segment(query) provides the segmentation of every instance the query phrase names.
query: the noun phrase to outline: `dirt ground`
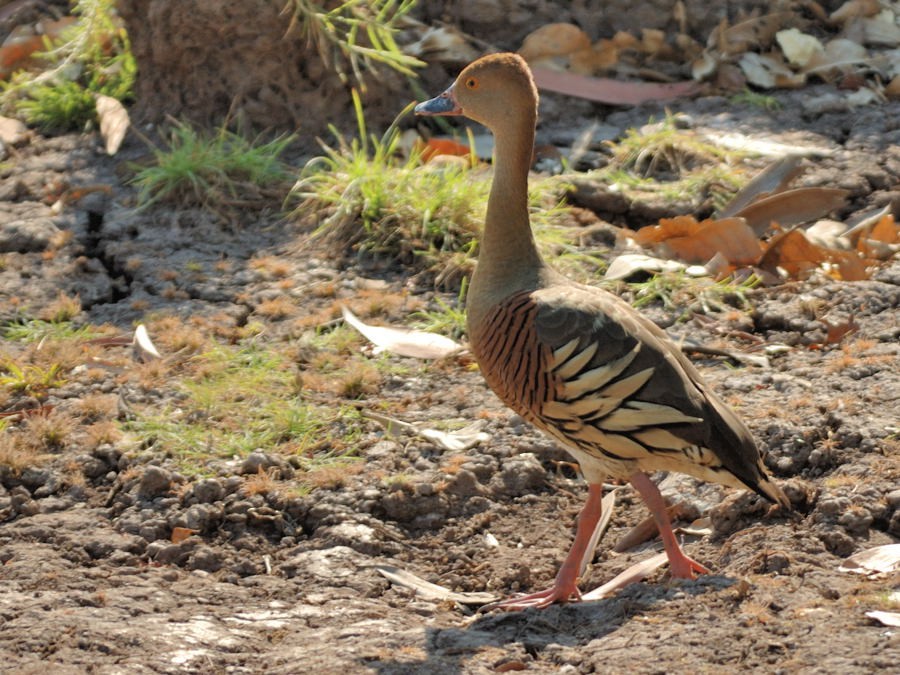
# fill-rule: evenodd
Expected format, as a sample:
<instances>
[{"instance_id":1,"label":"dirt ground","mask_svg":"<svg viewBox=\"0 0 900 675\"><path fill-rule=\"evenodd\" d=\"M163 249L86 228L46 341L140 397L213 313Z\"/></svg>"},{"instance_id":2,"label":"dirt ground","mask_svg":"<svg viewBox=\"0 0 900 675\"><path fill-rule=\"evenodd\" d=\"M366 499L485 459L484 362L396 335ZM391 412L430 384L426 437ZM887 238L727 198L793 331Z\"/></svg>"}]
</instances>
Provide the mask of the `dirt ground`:
<instances>
[{"instance_id":1,"label":"dirt ground","mask_svg":"<svg viewBox=\"0 0 900 675\"><path fill-rule=\"evenodd\" d=\"M490 440L462 453L447 452L420 438L388 435L376 422L364 422L354 450L361 459L341 480L302 496L283 491L250 492L246 482L262 465L289 484L293 466L267 449L211 465L202 479L183 474L172 459L120 440L86 451L75 443L57 451L48 463L16 470L0 466L0 671L20 673L353 673L632 672L887 673L900 664L900 632L865 615L872 610L896 610L900 575L867 578L838 569L852 553L900 540L900 262L895 256L864 282L840 282L819 278L749 291L750 309L715 308L687 321L675 321L683 310L646 309L672 336L735 349L777 344L764 368L693 355L699 368L748 423L798 511L793 518L744 493L668 476L666 495L683 502L687 520L708 515L711 532L685 538L686 551L713 571L697 580L671 582L663 569L604 600L523 612L478 614L476 605L429 599L388 581L376 566L393 566L458 592L484 591L499 598L549 585L568 547L586 490L560 451L495 400L466 355L436 364L390 356L404 372L352 401L333 394L323 405L401 406L406 422L481 421ZM123 332L152 314L227 328L258 321L266 327L260 340L301 340L290 321L266 318L259 308L274 297L287 297L301 317L367 293L455 301L411 282L405 271L339 261L301 247L308 235L274 213L254 213L231 229L203 209L134 209L134 190L123 182L123 165L146 154L134 137L114 159L102 154L98 137L71 135L23 142L6 158L0 185L0 322L34 316L62 291L82 299L81 324L111 324ZM846 187L852 196L841 218L898 202L900 104L821 108L822 85L776 95L783 107L774 113L713 95L669 104L695 128L734 132L811 150L802 184ZM664 114L661 104L617 111L549 95L543 102L539 142L571 142L572 131L599 119L618 133ZM653 540L618 554L613 545L648 514L636 494L623 486L611 524L581 586L593 589L661 547ZM51 391L46 402L64 408L91 391L117 396L123 423L135 405L178 406L177 390L147 389L111 372L87 385L77 380ZM46 197L60 186L111 185L55 212ZM392 306L365 319L405 324L407 308ZM264 256L285 266L277 279L260 273L250 261ZM852 321L857 329L831 345L828 330ZM5 412L37 405L13 394L2 405ZM174 527L197 533L173 544ZM162 271L189 270L174 280ZM327 284L334 297L316 292Z\"/></svg>"}]
</instances>

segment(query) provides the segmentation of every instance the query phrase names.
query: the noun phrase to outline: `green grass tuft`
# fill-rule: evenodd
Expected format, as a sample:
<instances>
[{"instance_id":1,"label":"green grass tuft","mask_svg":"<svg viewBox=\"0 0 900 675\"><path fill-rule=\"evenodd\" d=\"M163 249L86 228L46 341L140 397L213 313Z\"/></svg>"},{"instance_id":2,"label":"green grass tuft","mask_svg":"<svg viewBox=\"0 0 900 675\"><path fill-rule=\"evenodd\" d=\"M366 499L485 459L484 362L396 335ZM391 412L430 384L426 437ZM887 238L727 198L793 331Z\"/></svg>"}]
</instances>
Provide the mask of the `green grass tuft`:
<instances>
[{"instance_id":1,"label":"green grass tuft","mask_svg":"<svg viewBox=\"0 0 900 675\"><path fill-rule=\"evenodd\" d=\"M180 398L178 405L165 408L151 407L137 413L126 427L144 446L172 457L181 470L188 474L205 473L214 460L241 458L258 449L296 457L300 465L316 466L319 459L330 462L337 456L353 455L348 440L355 432L356 427L347 411L321 408L302 399L298 394L296 370L284 355L251 341L234 347L218 346L192 359L193 375L182 380L177 386ZM343 437L334 436L335 426L347 428ZM330 442L322 443L327 435Z\"/></svg>"},{"instance_id":2,"label":"green grass tuft","mask_svg":"<svg viewBox=\"0 0 900 675\"><path fill-rule=\"evenodd\" d=\"M173 126L167 147L153 150L154 164L139 169L132 181L139 189L138 201L143 207L161 201L185 204L216 206L241 197L274 197L290 179L288 168L280 158L293 140L294 136L281 136L265 143L260 139L248 140L241 135L222 128L211 134L194 128L186 124L178 123Z\"/></svg>"},{"instance_id":3,"label":"green grass tuft","mask_svg":"<svg viewBox=\"0 0 900 675\"><path fill-rule=\"evenodd\" d=\"M421 154L414 149L403 159L399 158L399 133L395 122L380 138L368 132L359 95L353 94L359 135L348 142L333 128L336 146L323 145L325 154L310 161L292 190L291 199L297 203L292 216L316 227L315 238L330 247L338 254L350 253L371 255L403 264L413 271L433 277L437 285L455 288L471 273L490 188L490 172L480 168L468 168L476 162L474 156L467 162L422 164ZM531 182L532 221L539 241L551 249L563 241L571 243L571 237L563 236L568 213L559 196L565 189L560 180L551 178ZM410 111L411 105L400 113L398 120Z\"/></svg>"},{"instance_id":4,"label":"green grass tuft","mask_svg":"<svg viewBox=\"0 0 900 675\"><path fill-rule=\"evenodd\" d=\"M414 76L414 68L425 66L423 62L403 52L396 44L394 36L406 15L413 9L418 0L346 0L326 9L321 2L313 0L290 0L284 10L293 12L288 34L296 25L304 37L314 46L325 63L333 66L346 81L346 65L350 66L354 79L360 86L364 86L364 71L381 64L408 76Z\"/></svg>"},{"instance_id":5,"label":"green grass tuft","mask_svg":"<svg viewBox=\"0 0 900 675\"><path fill-rule=\"evenodd\" d=\"M115 0L77 0L72 12L79 17L75 24L63 32L57 43L48 43L46 50L35 56L48 65L41 73L18 72L7 83L3 83L0 103L5 108L10 108L44 133L53 133L84 130L96 124L95 95L102 94L124 101L132 99L136 68L128 37L115 12Z\"/></svg>"}]
</instances>

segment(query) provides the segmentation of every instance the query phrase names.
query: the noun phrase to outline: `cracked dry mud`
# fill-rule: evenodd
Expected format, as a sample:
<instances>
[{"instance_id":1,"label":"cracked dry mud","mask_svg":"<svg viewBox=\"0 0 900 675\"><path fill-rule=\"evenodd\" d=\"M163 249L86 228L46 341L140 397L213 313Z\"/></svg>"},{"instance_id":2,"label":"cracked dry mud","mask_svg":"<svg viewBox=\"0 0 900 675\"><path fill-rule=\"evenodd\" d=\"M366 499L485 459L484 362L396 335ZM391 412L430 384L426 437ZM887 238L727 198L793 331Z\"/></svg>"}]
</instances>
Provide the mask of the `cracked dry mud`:
<instances>
[{"instance_id":1,"label":"cracked dry mud","mask_svg":"<svg viewBox=\"0 0 900 675\"><path fill-rule=\"evenodd\" d=\"M664 569L608 599L535 611L480 615L454 603L426 600L385 581L374 565L390 564L457 591L487 591L499 596L546 586L570 543L575 516L587 492L558 449L501 406L465 357L434 365L396 358L406 374L388 376L360 403L398 409L406 422L483 419L491 440L464 453L444 453L426 440L391 436L368 421L354 444L361 461L338 483L299 497L287 492L249 493L246 481L262 467L289 485L296 467L265 448L247 457L212 464L203 478L185 476L171 459L120 441L86 451L73 444L44 464L17 472L0 469L0 670L21 673L265 673L718 672L886 673L900 663L900 633L865 616L871 609L887 609L900 577L867 579L838 570L846 555L900 538L900 347L900 263L895 258L862 283L813 280L751 291L747 312L712 311L712 321L680 323L658 307L646 310L673 334L740 349L747 345L717 329L739 330L790 348L770 358L770 368L737 367L715 358L694 358L703 373L747 421L798 509L796 519L772 510L753 496L679 479L668 490L692 515L710 515L713 535L686 538L686 550L714 572L691 582L669 582ZM376 269L297 252L305 234L264 213L249 214L239 227L227 228L202 209L132 209L133 195L117 169L143 151L131 140L116 159L100 155L96 137L36 138L15 151L1 183L0 320L32 316L63 292L82 298L82 321L128 329L141 317L171 315L213 331L260 321L264 340L301 340L294 318L314 315L336 300L352 303L363 292L431 300L433 293L412 286L403 269ZM810 160L804 183L850 189L850 205L842 216L897 201L899 104L811 115L803 111L812 89L780 95L785 107L775 116L712 97L676 104L696 125L827 150ZM623 488L611 525L581 586L593 589L652 552L654 541L620 554L611 547L647 513L630 488ZM64 409L89 391L116 395L124 405L177 405L176 391L143 387L110 374L87 385L72 383L51 391L48 401ZM591 120L596 111L545 96L540 137L551 142ZM43 198L60 180L71 186L112 185L112 193L92 193L55 215ZM662 109L647 106L610 115L605 122L621 129L642 123ZM263 302L287 296L295 311L291 318L272 321L258 312ZM820 346L829 328L852 318L859 328L839 344ZM271 255L287 267L277 280L262 273L249 260ZM368 320L405 323L410 315L402 302ZM192 528L198 534L173 544L176 527ZM324 405L348 404L335 394Z\"/></svg>"}]
</instances>

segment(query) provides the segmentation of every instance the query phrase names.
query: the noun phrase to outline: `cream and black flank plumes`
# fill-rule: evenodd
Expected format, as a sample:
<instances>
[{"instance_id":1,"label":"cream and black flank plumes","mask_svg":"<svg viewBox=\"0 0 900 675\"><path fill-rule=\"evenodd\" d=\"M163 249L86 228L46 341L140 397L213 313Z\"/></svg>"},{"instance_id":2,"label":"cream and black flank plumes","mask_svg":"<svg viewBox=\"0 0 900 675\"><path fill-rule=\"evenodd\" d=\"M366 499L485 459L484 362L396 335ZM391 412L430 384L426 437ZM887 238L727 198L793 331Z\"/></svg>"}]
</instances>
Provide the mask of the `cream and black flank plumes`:
<instances>
[{"instance_id":1,"label":"cream and black flank plumes","mask_svg":"<svg viewBox=\"0 0 900 675\"><path fill-rule=\"evenodd\" d=\"M660 470L676 471L730 486L749 489L788 508L786 495L768 478L755 443L745 425L703 381L695 368L660 328L611 293L567 280L543 262L536 248L528 216L527 183L534 142L538 96L528 65L516 54L494 54L467 65L452 86L440 96L418 105L415 112L424 115L464 115L487 126L495 136L494 174L477 265L466 297L470 346L490 387L511 409L561 442L579 463L589 486L588 501L580 516L575 541L551 589L498 604L505 608L538 607L579 598L576 572L598 518L602 482L610 477L629 480L653 512L675 577L689 577L706 569L685 555L674 537L662 497L645 472Z\"/></svg>"}]
</instances>

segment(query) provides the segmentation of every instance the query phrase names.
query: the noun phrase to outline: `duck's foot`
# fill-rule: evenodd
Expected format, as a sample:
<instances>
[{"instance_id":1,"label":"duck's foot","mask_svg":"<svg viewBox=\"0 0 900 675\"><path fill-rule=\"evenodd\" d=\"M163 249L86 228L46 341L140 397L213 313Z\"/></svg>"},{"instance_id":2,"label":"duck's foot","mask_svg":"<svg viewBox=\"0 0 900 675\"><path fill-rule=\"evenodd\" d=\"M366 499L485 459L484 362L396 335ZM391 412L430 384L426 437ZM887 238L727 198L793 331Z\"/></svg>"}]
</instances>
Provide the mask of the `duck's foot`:
<instances>
[{"instance_id":1,"label":"duck's foot","mask_svg":"<svg viewBox=\"0 0 900 675\"><path fill-rule=\"evenodd\" d=\"M581 600L581 594L574 582L569 586L561 584L557 581L550 589L526 595L518 596L488 604L480 608L480 613L498 609L505 611L518 611L530 608L544 608L556 603L564 604L570 602L577 602Z\"/></svg>"},{"instance_id":2,"label":"duck's foot","mask_svg":"<svg viewBox=\"0 0 900 675\"><path fill-rule=\"evenodd\" d=\"M706 574L711 573L706 567L687 556L682 550L673 532L664 500L657 487L646 474L639 472L630 477L630 481L641 495L653 515L669 561L671 577L681 579L695 579L697 574Z\"/></svg>"},{"instance_id":3,"label":"duck's foot","mask_svg":"<svg viewBox=\"0 0 900 675\"><path fill-rule=\"evenodd\" d=\"M698 574L709 574L710 570L706 567L683 553L679 547L678 551L674 555L669 551L670 576L675 579L695 579Z\"/></svg>"}]
</instances>

